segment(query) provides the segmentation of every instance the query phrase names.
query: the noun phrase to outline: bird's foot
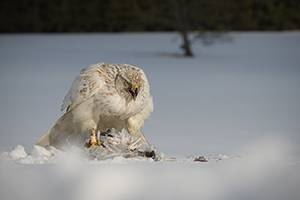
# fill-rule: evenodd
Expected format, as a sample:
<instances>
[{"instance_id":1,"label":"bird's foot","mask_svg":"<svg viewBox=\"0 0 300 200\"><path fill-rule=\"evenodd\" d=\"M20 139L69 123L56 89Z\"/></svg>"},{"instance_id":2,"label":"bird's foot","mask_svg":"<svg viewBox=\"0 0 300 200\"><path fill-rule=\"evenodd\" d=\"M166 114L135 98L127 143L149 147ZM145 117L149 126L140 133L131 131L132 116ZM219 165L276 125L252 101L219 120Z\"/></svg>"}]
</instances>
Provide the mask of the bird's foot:
<instances>
[{"instance_id":1,"label":"bird's foot","mask_svg":"<svg viewBox=\"0 0 300 200\"><path fill-rule=\"evenodd\" d=\"M97 141L99 142L95 142L91 144L89 143L85 143L88 145L90 146L85 150L87 151L93 148L93 147L100 146L101 146L101 141Z\"/></svg>"},{"instance_id":2,"label":"bird's foot","mask_svg":"<svg viewBox=\"0 0 300 200\"><path fill-rule=\"evenodd\" d=\"M101 141L97 141L97 136L96 138L95 130L93 129L90 136L90 140L89 143L86 143L87 150L86 151L90 150L91 149L96 146L101 146Z\"/></svg>"}]
</instances>

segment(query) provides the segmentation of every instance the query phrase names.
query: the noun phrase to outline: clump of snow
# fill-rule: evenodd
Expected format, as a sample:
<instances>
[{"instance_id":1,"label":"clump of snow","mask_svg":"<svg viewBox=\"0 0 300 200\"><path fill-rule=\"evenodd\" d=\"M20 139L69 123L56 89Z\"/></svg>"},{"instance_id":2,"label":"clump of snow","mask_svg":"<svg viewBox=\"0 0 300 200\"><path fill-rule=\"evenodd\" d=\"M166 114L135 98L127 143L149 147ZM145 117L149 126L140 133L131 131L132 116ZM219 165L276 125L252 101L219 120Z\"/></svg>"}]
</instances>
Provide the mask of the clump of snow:
<instances>
[{"instance_id":1,"label":"clump of snow","mask_svg":"<svg viewBox=\"0 0 300 200\"><path fill-rule=\"evenodd\" d=\"M40 146L36 145L34 145L32 151L31 150L31 155L38 157L43 156L49 157L53 154L51 152L44 148Z\"/></svg>"},{"instance_id":2,"label":"clump of snow","mask_svg":"<svg viewBox=\"0 0 300 200\"><path fill-rule=\"evenodd\" d=\"M27 154L24 147L22 145L18 145L10 152L4 152L0 153L0 159L5 162L12 162L25 165L30 164L52 164L61 162L61 161L64 157L65 153L53 147L48 147L50 148L46 149L43 147L35 145L33 147L30 154Z\"/></svg>"},{"instance_id":3,"label":"clump of snow","mask_svg":"<svg viewBox=\"0 0 300 200\"><path fill-rule=\"evenodd\" d=\"M13 161L14 160L15 160L26 157L27 156L27 152L26 154L24 147L20 145L17 145L10 153L9 151L9 155Z\"/></svg>"}]
</instances>

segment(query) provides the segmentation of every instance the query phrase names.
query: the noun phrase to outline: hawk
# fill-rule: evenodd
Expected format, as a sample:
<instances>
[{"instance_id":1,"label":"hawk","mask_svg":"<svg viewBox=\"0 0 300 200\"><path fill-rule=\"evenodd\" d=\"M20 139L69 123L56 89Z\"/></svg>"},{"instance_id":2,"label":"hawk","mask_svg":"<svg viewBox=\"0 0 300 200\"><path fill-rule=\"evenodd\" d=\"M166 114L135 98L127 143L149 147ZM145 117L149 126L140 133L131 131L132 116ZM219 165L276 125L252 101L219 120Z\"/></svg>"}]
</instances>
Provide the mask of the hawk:
<instances>
[{"instance_id":1,"label":"hawk","mask_svg":"<svg viewBox=\"0 0 300 200\"><path fill-rule=\"evenodd\" d=\"M66 112L57 122L36 144L44 147L48 145L63 149L69 149L76 146L82 149L85 142L89 137L91 133L98 131L102 132L113 128L119 131L125 130L137 138L141 138L140 143L149 145L141 130L144 125L144 121L148 119L153 110L153 101L150 95L150 87L146 76L143 70L137 67L125 64L119 64L98 63L89 66L83 69L76 77L69 91L65 97L61 107L61 111L65 110Z\"/></svg>"}]
</instances>

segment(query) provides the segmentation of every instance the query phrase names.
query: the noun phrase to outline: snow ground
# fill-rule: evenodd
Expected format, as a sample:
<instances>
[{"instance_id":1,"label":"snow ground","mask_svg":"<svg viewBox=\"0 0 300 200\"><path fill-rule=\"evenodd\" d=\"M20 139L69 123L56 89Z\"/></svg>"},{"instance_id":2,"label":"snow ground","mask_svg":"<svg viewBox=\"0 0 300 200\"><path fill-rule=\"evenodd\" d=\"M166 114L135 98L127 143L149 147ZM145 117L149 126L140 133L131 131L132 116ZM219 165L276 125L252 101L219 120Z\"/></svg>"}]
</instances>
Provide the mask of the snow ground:
<instances>
[{"instance_id":1,"label":"snow ground","mask_svg":"<svg viewBox=\"0 0 300 200\"><path fill-rule=\"evenodd\" d=\"M62 101L77 73L87 65L99 62L126 63L141 67L145 72L149 80L155 108L150 120L146 122L143 131L149 141L168 157L176 157L180 161L174 163L126 160L121 158L105 161L87 161L83 162L76 157L70 156L59 164L25 165L11 160L0 162L0 199L85 199L89 197L107 199L270 199L300 199L300 172L300 105L300 32L246 32L244 33L232 33L233 43L216 45L208 48L195 44L194 49L197 56L191 59L179 56L179 37L174 33L71 34L32 34L0 35L0 89L1 93L0 100L0 151L3 157L20 143L25 148L26 156L30 156L37 140L53 126L55 122L62 114L59 110ZM228 155L218 162L210 161L206 163L184 162L188 155L216 156L219 154Z\"/></svg>"}]
</instances>

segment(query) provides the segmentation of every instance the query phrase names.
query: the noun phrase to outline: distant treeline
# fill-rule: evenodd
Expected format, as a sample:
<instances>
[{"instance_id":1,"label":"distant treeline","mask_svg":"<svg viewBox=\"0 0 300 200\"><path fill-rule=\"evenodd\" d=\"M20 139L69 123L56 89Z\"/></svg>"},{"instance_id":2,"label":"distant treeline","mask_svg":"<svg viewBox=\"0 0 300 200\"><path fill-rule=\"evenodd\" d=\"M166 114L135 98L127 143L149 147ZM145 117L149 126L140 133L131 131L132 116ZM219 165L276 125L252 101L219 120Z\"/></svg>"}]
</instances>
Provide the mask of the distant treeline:
<instances>
[{"instance_id":1,"label":"distant treeline","mask_svg":"<svg viewBox=\"0 0 300 200\"><path fill-rule=\"evenodd\" d=\"M188 24L188 30L214 31L241 30L291 30L300 29L300 0L2 0L0 3L0 32L110 32L133 31L171 31L178 30L178 23L184 23ZM178 20L180 15L181 21Z\"/></svg>"}]
</instances>

